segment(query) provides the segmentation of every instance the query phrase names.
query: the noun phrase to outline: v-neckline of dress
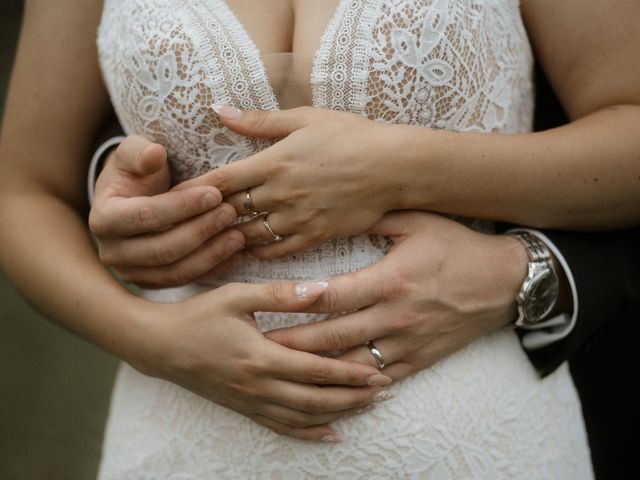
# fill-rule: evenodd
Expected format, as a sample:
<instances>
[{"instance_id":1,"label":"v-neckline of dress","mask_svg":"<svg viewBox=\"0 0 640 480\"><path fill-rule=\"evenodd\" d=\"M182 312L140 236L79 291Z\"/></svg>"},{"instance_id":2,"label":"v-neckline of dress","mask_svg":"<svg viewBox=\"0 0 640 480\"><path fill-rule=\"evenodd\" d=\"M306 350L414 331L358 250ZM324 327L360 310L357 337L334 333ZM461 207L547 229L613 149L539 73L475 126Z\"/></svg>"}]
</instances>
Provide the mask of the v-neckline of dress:
<instances>
[{"instance_id":1,"label":"v-neckline of dress","mask_svg":"<svg viewBox=\"0 0 640 480\"><path fill-rule=\"evenodd\" d=\"M227 28L240 38L243 39L241 43L247 46L254 57L256 61L251 70L253 80L263 82L269 98L267 103L273 105L275 109L280 109L279 103L265 66L262 53L253 39L234 11L228 4L226 0L217 0L227 21ZM312 94L311 106L317 106L317 97L318 93L314 85L314 79L317 75L319 69L318 65L325 41L340 19L345 11L351 4L354 0L338 0L337 5L328 22L325 26L322 33L317 47L313 54L312 66L310 74L308 78L309 84Z\"/></svg>"}]
</instances>

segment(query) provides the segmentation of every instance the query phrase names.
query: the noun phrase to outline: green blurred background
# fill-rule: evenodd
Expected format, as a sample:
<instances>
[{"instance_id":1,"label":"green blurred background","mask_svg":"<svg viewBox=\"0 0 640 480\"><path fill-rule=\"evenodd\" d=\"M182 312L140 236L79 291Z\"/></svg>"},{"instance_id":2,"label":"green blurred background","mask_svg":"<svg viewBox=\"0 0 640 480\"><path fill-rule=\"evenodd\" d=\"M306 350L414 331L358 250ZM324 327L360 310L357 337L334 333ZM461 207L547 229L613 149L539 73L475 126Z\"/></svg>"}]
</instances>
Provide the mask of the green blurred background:
<instances>
[{"instance_id":1,"label":"green blurred background","mask_svg":"<svg viewBox=\"0 0 640 480\"><path fill-rule=\"evenodd\" d=\"M61 479L70 480L95 478L100 455L101 440L108 407L109 397L117 362L114 358L57 327L34 311L11 285L4 274L0 270L0 480ZM20 24L22 0L0 0L0 112L2 112L8 79Z\"/></svg>"}]
</instances>

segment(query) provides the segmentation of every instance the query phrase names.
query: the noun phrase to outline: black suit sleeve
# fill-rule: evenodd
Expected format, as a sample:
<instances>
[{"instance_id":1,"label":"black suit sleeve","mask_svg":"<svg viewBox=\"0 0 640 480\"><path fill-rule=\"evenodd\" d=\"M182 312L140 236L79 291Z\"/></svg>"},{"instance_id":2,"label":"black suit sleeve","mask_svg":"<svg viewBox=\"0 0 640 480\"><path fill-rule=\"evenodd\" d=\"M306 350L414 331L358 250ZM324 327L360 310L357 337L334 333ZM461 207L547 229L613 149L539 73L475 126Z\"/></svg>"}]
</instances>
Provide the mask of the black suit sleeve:
<instances>
[{"instance_id":1,"label":"black suit sleeve","mask_svg":"<svg viewBox=\"0 0 640 480\"><path fill-rule=\"evenodd\" d=\"M552 372L564 361L589 348L591 344L608 330L617 327L611 324L629 321L637 323L640 319L638 312L640 311L640 227L631 230L602 233L575 233L551 231L544 231L545 235L556 245L566 259L575 280L578 297L578 316L573 331L564 339L539 350L526 351L530 360L540 373L545 376Z\"/></svg>"}]
</instances>

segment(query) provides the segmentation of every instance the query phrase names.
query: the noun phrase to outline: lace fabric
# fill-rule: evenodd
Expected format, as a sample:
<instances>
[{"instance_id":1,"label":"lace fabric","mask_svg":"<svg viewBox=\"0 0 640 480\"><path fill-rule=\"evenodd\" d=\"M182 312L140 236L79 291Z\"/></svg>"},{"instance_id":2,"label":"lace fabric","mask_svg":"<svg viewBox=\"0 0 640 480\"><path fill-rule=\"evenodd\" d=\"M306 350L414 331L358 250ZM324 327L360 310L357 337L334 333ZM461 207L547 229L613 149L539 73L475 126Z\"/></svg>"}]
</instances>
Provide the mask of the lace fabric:
<instances>
[{"instance_id":1,"label":"lace fabric","mask_svg":"<svg viewBox=\"0 0 640 480\"><path fill-rule=\"evenodd\" d=\"M506 331L484 338L450 358L392 387L398 397L370 414L338 422L337 426L347 440L340 446L313 445L278 436L225 409L160 380L147 378L124 365L117 380L100 478L426 478L588 478L592 475L578 401L566 367L542 382L537 379L512 332ZM376 121L464 131L526 132L531 130L533 97L531 74L532 56L516 0L341 0L321 39L309 78L314 106L351 112ZM101 67L115 108L126 132L142 134L166 146L176 181L190 178L269 147L270 141L242 137L222 127L210 106L214 103L229 103L243 109L278 109L277 89L271 83L257 47L223 0L106 0L98 38ZM210 285L233 281L260 281L320 279L365 267L382 258L390 243L383 237L358 236L330 241L313 250L277 261L249 261ZM260 314L256 317L262 329L321 320L321 316ZM193 286L148 295L159 301L176 301L212 286ZM492 223L463 219L478 230L492 231Z\"/></svg>"}]
</instances>

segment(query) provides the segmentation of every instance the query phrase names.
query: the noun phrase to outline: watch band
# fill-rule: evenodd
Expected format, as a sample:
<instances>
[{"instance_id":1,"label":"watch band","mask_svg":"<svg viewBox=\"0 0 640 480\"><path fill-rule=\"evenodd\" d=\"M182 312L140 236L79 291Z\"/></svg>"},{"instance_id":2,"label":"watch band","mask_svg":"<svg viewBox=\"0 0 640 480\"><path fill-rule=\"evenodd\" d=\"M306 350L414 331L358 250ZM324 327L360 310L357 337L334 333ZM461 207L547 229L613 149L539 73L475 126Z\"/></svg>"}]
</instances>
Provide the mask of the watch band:
<instances>
[{"instance_id":1,"label":"watch band","mask_svg":"<svg viewBox=\"0 0 640 480\"><path fill-rule=\"evenodd\" d=\"M525 247L529 260L527 274L518 293L516 298L518 317L515 322L515 327L530 327L543 321L553 308L557 300L558 294L558 276L554 266L551 253L545 243L535 236L525 231L517 231L508 233L520 241ZM542 289L546 290L541 294Z\"/></svg>"}]
</instances>

